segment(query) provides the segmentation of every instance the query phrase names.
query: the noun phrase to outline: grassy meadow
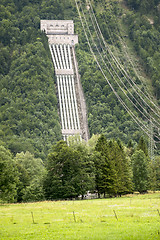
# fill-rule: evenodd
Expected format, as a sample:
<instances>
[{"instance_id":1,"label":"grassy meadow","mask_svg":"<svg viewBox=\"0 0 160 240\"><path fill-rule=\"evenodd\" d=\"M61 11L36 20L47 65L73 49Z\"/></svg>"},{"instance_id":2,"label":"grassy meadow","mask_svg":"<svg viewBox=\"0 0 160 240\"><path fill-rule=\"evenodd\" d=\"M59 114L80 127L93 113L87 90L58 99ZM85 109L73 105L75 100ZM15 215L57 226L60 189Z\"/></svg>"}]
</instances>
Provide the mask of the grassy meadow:
<instances>
[{"instance_id":1,"label":"grassy meadow","mask_svg":"<svg viewBox=\"0 0 160 240\"><path fill-rule=\"evenodd\" d=\"M57 201L14 204L0 204L0 240L13 239L19 240L24 239L32 240L30 239L38 240L49 239L47 240L57 239L55 240L63 239L78 240L93 239L98 240L102 239L106 240L128 240L133 239L138 240L145 239L143 240L160 239L160 193L153 193L155 194L135 195L130 195L119 198L73 201Z\"/></svg>"}]
</instances>

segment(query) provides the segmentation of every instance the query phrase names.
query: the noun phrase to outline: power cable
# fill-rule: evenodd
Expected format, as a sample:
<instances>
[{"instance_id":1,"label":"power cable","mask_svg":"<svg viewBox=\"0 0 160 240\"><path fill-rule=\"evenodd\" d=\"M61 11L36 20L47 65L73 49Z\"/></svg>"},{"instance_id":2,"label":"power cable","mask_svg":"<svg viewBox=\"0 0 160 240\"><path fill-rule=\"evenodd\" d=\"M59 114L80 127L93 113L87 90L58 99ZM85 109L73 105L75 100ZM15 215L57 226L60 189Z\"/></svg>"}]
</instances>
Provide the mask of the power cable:
<instances>
[{"instance_id":1,"label":"power cable","mask_svg":"<svg viewBox=\"0 0 160 240\"><path fill-rule=\"evenodd\" d=\"M148 127L145 126L133 113L126 105L115 90L109 81L100 65L94 53L92 48L87 34L85 28L80 12L79 7L76 0L75 1L77 9L81 22L86 38L91 52L101 72L111 88L115 95L122 105L132 118L143 131L149 136L150 136L150 133L148 131ZM142 126L140 125L141 123L142 125Z\"/></svg>"},{"instance_id":2,"label":"power cable","mask_svg":"<svg viewBox=\"0 0 160 240\"><path fill-rule=\"evenodd\" d=\"M156 107L158 109L158 111L160 110L159 107L155 105L155 103L151 101L135 83L130 77L127 73L121 64L118 62L117 58L115 56L111 50L109 46L106 42L103 36L103 34L102 34L101 30L97 21L96 17L93 10L93 8L91 3L90 0L86 0L86 2L89 2L90 5L90 7L92 11L92 14L93 14L95 21L95 23L96 23L98 30L99 31L99 34L98 34L99 37L99 34L100 34L101 37L102 39L103 43L109 54L112 56L113 59L115 60L115 63L118 63L116 64L117 67L124 76L125 77L126 74L127 78L125 78L133 89L133 85L143 94L143 96L148 99L148 101L150 101L154 105L154 107ZM160 117L160 115L156 113L151 107L149 104L145 102L142 96L138 94L138 92L134 89L137 95L138 94L139 97L141 98L141 99L154 112L154 114L156 114L157 116ZM131 85L131 83L127 80L130 79L133 85ZM124 71L122 72L122 70ZM123 73L123 72L125 72ZM125 73L125 75L124 74ZM90 10L90 9L89 10Z\"/></svg>"},{"instance_id":3,"label":"power cable","mask_svg":"<svg viewBox=\"0 0 160 240\"><path fill-rule=\"evenodd\" d=\"M119 87L123 92L128 99L141 114L149 121L151 120L145 115L144 114L132 101L128 96L126 93L121 87L115 78L106 64L97 46L98 45L96 45L90 30L85 16L81 3L80 2L82 12L83 14L83 16L85 20L87 28L91 37L93 43L102 59L102 60L107 68L107 69L112 77L112 79L113 77ZM126 87L123 82L118 75L113 67L112 68L113 70L116 74L119 79L122 83L126 89L134 99L141 107L143 110L147 112L146 109L143 108L143 107L132 94ZM151 118L155 121L156 121L151 115L150 118ZM110 65L112 66L111 63L110 61ZM158 128L156 125L154 126ZM159 124L158 121L157 124ZM97 36L98 38L98 35ZM108 60L109 62L109 59Z\"/></svg>"}]
</instances>

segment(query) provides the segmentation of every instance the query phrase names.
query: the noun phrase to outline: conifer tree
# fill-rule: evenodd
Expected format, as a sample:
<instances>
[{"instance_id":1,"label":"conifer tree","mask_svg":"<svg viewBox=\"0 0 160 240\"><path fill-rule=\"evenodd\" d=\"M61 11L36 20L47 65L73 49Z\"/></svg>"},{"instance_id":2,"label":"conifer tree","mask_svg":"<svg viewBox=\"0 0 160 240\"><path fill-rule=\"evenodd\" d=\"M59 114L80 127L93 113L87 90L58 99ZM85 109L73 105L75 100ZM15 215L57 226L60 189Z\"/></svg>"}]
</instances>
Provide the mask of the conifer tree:
<instances>
[{"instance_id":1,"label":"conifer tree","mask_svg":"<svg viewBox=\"0 0 160 240\"><path fill-rule=\"evenodd\" d=\"M134 187L135 191L139 191L141 193L146 192L148 187L148 164L147 159L143 151L141 150L137 150L132 156L133 175L133 179Z\"/></svg>"},{"instance_id":2,"label":"conifer tree","mask_svg":"<svg viewBox=\"0 0 160 240\"><path fill-rule=\"evenodd\" d=\"M103 134L101 135L97 142L95 149L98 153L99 151L98 157L95 162L96 172L96 185L98 192L99 195L103 193L105 197L106 192L108 194L115 194L116 190L115 187L116 173L114 163L111 158L109 158L108 150L109 150L107 141Z\"/></svg>"},{"instance_id":3,"label":"conifer tree","mask_svg":"<svg viewBox=\"0 0 160 240\"><path fill-rule=\"evenodd\" d=\"M146 154L144 155L148 156L148 150L146 142L143 136L141 136L139 140L138 147L137 145L137 150L141 150Z\"/></svg>"},{"instance_id":4,"label":"conifer tree","mask_svg":"<svg viewBox=\"0 0 160 240\"><path fill-rule=\"evenodd\" d=\"M115 140L114 142L115 160L115 164L117 180L116 182L117 188L117 194L121 196L123 194L130 192L132 192L132 188L131 171L131 167L130 160L131 159L127 158L125 151L124 153L124 148L122 143L118 138L117 143Z\"/></svg>"},{"instance_id":5,"label":"conifer tree","mask_svg":"<svg viewBox=\"0 0 160 240\"><path fill-rule=\"evenodd\" d=\"M12 156L9 150L2 146L0 146L0 200L7 202L16 202L17 198L17 186L18 182L19 182L17 169L12 158Z\"/></svg>"},{"instance_id":6,"label":"conifer tree","mask_svg":"<svg viewBox=\"0 0 160 240\"><path fill-rule=\"evenodd\" d=\"M95 161L96 171L96 184L98 192L100 193L116 195L120 195L132 191L131 170L129 163L129 160L128 160L124 151L123 146L119 139L118 141L113 140L107 141L105 137L102 134L98 141L96 146L95 149L99 154L97 154L97 157Z\"/></svg>"}]
</instances>

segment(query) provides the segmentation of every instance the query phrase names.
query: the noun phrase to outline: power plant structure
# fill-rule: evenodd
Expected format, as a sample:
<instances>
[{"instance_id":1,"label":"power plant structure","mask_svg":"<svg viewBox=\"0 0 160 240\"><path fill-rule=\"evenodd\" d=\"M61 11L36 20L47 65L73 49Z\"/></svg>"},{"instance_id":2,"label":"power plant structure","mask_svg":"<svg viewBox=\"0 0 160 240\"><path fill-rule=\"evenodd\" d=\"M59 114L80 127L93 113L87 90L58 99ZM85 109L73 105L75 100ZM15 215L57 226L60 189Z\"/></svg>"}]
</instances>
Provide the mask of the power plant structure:
<instances>
[{"instance_id":1,"label":"power plant structure","mask_svg":"<svg viewBox=\"0 0 160 240\"><path fill-rule=\"evenodd\" d=\"M67 141L69 136L77 136L80 140L83 139L88 141L89 137L87 118L87 113L84 95L83 92L80 80L80 76L78 72L78 66L75 53L75 44L78 44L78 35L74 35L74 24L72 20L41 20L41 30L45 32L48 38L48 41L53 63L55 68L56 82L57 93L59 106L59 114L61 122L62 135L64 140Z\"/></svg>"}]
</instances>

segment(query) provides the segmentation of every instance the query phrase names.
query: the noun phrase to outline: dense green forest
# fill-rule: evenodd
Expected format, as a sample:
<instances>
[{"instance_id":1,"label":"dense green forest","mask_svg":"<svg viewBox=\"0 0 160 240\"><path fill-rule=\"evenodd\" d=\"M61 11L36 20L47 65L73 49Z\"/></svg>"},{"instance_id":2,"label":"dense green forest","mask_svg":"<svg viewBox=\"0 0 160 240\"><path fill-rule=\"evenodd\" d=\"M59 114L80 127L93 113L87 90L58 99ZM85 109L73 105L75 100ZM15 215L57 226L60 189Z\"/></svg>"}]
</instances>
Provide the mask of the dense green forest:
<instances>
[{"instance_id":1,"label":"dense green forest","mask_svg":"<svg viewBox=\"0 0 160 240\"><path fill-rule=\"evenodd\" d=\"M84 195L87 190L93 191L97 190L99 194L119 195L134 191L144 192L148 189L156 190L160 188L159 177L159 156L155 157L155 162L150 162L147 147L148 138L134 121L115 95L98 67L87 43L86 37L80 21L74 0L27 0L23 1L15 0L2 0L0 4L0 125L0 168L1 172L0 179L0 198L9 201L25 201L61 198L69 198ZM128 96L136 106L133 90L124 74L116 65L115 58L111 57L110 50L131 77L143 94L147 95L146 105L149 104L149 98L153 100L152 108L160 103L160 14L160 0L147 0L137 1L127 0L123 1L109 0L91 1L96 17L109 50L103 51L102 41L97 37L89 10L91 9L89 1L77 1L83 17L83 11L89 24L90 34L86 22L85 24L91 46L97 52L103 54L104 62L99 55L97 58L104 68L104 72L118 94L137 118L141 118L143 123L147 125L149 121L145 119L142 107L140 105L140 112L130 103ZM55 84L54 70L48 45L47 37L40 30L40 19L73 19L75 24L75 31L79 36L79 43L76 47L76 52L82 84L87 105L90 136L94 138L94 134L102 134L100 138L94 142L93 146L79 145L68 146L62 141L61 128L58 113L58 107ZM143 139L146 150L138 142ZM137 180L141 173L143 167L142 181ZM134 66L129 59L132 55ZM124 86L120 81L120 77L124 81ZM157 143L157 155L160 150ZM137 95L136 99L142 100ZM147 114L151 111L147 109Z\"/></svg>"},{"instance_id":2,"label":"dense green forest","mask_svg":"<svg viewBox=\"0 0 160 240\"><path fill-rule=\"evenodd\" d=\"M160 157L156 156L153 162L148 156L147 144L142 136L136 148L134 148L132 141L126 148L120 140L107 140L104 135L98 136L94 135L89 141L88 144L74 141L68 146L66 142L62 140L58 141L51 149L44 165L43 161L39 158L35 158L29 151L25 152L17 153L15 157L3 146L0 147L0 165L1 169L0 174L0 202L21 202L59 199L76 199L80 197L83 199L87 192L96 193L98 197L104 197L119 196L136 191L140 193L144 193L148 190L160 190L160 180L159 176L160 162Z\"/></svg>"},{"instance_id":3,"label":"dense green forest","mask_svg":"<svg viewBox=\"0 0 160 240\"><path fill-rule=\"evenodd\" d=\"M152 81L152 85L154 86L154 92L158 100L160 99L160 81L159 83L160 75L159 67L160 65L160 56L159 52L160 48L160 26L159 28L160 20L160 1L158 0L153 1L145 0L140 2L138 1L134 1L126 0L127 4L134 9L138 11L129 12L125 18L126 23L128 24L129 30L129 35L131 39L134 43L135 48L138 54L143 60L143 65L147 74L151 77Z\"/></svg>"},{"instance_id":4,"label":"dense green forest","mask_svg":"<svg viewBox=\"0 0 160 240\"><path fill-rule=\"evenodd\" d=\"M154 4L155 8L151 10L150 5L146 11L150 12L150 17L153 15L155 19L154 24L151 24L147 15L143 15L140 10L136 11L129 1L120 1L121 5L116 1L93 1L94 9L105 40L112 52L115 58L110 55L108 50L104 52L102 44L97 40L98 36L95 33L94 26L91 21L93 17L89 16L85 7L85 3L79 6L83 11L81 15L84 19L84 24L86 18L91 32L95 42L91 41L92 49L96 48L95 43L97 44L98 48L95 53L101 52L105 60L103 62L99 56L99 61L102 67L106 69L105 73L115 89L122 99L137 117L137 107L133 107L137 100L142 102L142 98L138 95L134 98L135 91L131 88L131 83L129 83L127 78L131 77L138 87L145 97L149 96L145 103L149 103L148 99L151 98L158 104L159 94L159 52L159 32L158 25L159 21L158 2ZM78 47L77 53L83 88L86 95L88 110L89 129L91 134L102 133L109 138L115 137L119 137L122 141L126 143L131 139L137 142L142 133L128 113L124 109L120 103L102 75L86 44L86 39L80 28L79 32L80 40L82 41ZM121 65L123 65L127 72L127 77L116 64L115 59L119 59ZM138 116L142 117L142 121L146 121L142 107L140 104ZM132 61L130 64L130 55L134 55L132 60L136 62L134 67ZM147 53L145 57L141 56L140 52ZM137 75L137 67L142 70ZM88 30L88 35L91 40L91 35ZM83 16L83 12L85 12L85 19ZM85 28L88 28L87 24L85 24ZM140 35L139 39L136 34ZM122 79L123 83L120 82ZM141 33L142 30L144 34Z\"/></svg>"},{"instance_id":5,"label":"dense green forest","mask_svg":"<svg viewBox=\"0 0 160 240\"><path fill-rule=\"evenodd\" d=\"M35 154L36 157L44 158L52 144L61 138L61 133L59 119L57 109L57 101L54 83L54 71L50 56L46 37L40 32L39 27L41 18L46 18L48 13L48 6L43 7L44 1L38 1L34 3L29 1L3 1L1 13L1 23L0 28L1 32L0 36L1 42L1 46L0 57L2 65L1 64L0 99L0 133L1 139L14 154L23 151L28 151ZM54 11L57 15L57 9L60 9L58 2Z\"/></svg>"},{"instance_id":6,"label":"dense green forest","mask_svg":"<svg viewBox=\"0 0 160 240\"><path fill-rule=\"evenodd\" d=\"M73 19L75 23L75 30L79 35L79 44L76 49L82 83L86 99L88 111L88 120L90 135L103 133L108 138L120 138L126 145L131 138L136 143L142 134L141 130L134 122L119 102L103 77L94 60L88 46L79 18L76 8L75 1L44 1L2 1L1 5L0 28L0 55L1 63L0 72L1 76L0 87L0 132L1 140L5 145L14 154L23 151L29 151L37 157L44 159L52 145L61 139L61 134L57 106L57 102L54 77L54 71L49 50L46 36L40 30L40 19ZM140 88L144 88L144 83L142 84L137 77L129 64L125 55L119 38L120 30L117 26L117 21L127 29L130 37L137 52L142 59L141 63L152 80L153 90L159 100L159 61L160 57L158 52L159 46L159 14L158 1L152 2L152 6L145 4L152 1L142 1L141 5L133 1L128 1L124 2L133 10L125 9L116 1L92 1L92 3L99 23L106 41L113 49L113 52L118 55L122 62L130 69L131 75ZM154 18L154 25L148 22L142 4L146 6L146 10L149 15L153 14ZM112 83L120 94L122 94L114 82ZM137 114L129 102L128 104L134 113ZM107 76L111 81L113 77L107 73ZM81 2L85 5L85 0ZM148 65L148 61L152 63Z\"/></svg>"}]
</instances>

